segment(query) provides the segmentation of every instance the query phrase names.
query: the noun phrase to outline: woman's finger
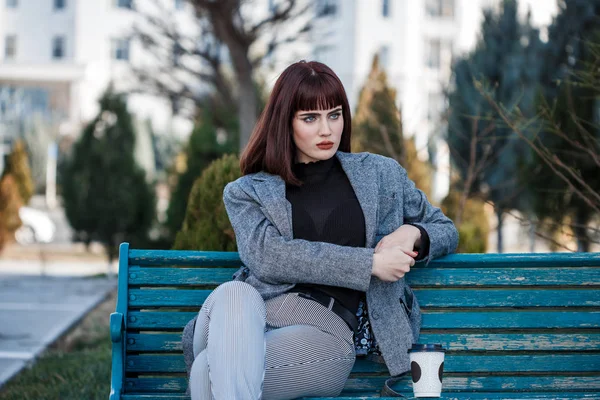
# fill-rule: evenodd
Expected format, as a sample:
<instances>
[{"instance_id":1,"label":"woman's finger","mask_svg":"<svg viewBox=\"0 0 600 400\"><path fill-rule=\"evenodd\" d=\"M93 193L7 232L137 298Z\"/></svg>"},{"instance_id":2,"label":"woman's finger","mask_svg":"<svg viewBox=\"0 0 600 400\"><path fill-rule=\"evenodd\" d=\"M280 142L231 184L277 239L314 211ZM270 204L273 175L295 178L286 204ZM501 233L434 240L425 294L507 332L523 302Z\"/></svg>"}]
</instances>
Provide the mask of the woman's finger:
<instances>
[{"instance_id":1,"label":"woman's finger","mask_svg":"<svg viewBox=\"0 0 600 400\"><path fill-rule=\"evenodd\" d=\"M417 257L418 253L419 252L413 251L405 251L404 250L405 254L409 255L409 256L414 258Z\"/></svg>"}]
</instances>

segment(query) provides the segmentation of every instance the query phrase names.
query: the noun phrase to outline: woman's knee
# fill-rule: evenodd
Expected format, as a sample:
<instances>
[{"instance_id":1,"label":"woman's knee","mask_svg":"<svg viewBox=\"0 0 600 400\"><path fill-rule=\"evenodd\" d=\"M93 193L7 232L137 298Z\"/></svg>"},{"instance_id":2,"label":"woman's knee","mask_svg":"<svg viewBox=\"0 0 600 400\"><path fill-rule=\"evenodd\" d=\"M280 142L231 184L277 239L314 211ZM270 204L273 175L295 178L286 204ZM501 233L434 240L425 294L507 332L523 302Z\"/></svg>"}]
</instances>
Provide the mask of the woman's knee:
<instances>
[{"instance_id":1,"label":"woman's knee","mask_svg":"<svg viewBox=\"0 0 600 400\"><path fill-rule=\"evenodd\" d=\"M235 303L243 307L247 305L253 306L260 305L264 306L264 302L259 292L252 286L244 282L236 281L229 281L217 287L212 294L214 302L223 303L221 302Z\"/></svg>"}]
</instances>

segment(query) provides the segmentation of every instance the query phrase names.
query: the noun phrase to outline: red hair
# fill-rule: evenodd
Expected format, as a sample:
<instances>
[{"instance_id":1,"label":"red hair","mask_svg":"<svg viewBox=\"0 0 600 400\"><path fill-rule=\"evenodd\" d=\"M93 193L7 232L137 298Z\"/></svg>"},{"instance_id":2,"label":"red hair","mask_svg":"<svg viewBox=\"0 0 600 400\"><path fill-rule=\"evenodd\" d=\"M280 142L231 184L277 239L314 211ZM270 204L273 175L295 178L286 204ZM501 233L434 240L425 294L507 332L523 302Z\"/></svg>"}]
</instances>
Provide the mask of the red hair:
<instances>
[{"instance_id":1,"label":"red hair","mask_svg":"<svg viewBox=\"0 0 600 400\"><path fill-rule=\"evenodd\" d=\"M302 183L293 175L292 168L297 150L293 138L292 120L297 111L331 109L341 105L344 124L340 144L338 150L345 152L351 152L351 113L345 90L338 76L326 65L315 61L307 62L303 60L293 64L286 68L277 80L264 110L261 114L250 138L249 142L240 159L241 173L245 175L262 171L280 176L287 183L297 185Z\"/></svg>"}]
</instances>

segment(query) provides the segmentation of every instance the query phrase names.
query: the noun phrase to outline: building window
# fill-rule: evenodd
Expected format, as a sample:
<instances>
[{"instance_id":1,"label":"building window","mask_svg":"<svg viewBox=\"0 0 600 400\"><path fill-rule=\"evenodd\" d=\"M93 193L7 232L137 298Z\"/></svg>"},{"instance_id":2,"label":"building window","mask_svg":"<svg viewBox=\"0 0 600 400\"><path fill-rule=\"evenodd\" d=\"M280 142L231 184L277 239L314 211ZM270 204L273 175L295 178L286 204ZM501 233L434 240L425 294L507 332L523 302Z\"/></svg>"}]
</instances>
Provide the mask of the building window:
<instances>
[{"instance_id":1,"label":"building window","mask_svg":"<svg viewBox=\"0 0 600 400\"><path fill-rule=\"evenodd\" d=\"M127 61L129 60L130 46L130 40L121 38L119 39L113 39L112 44L112 53L113 59L118 60L122 60Z\"/></svg>"},{"instance_id":2,"label":"building window","mask_svg":"<svg viewBox=\"0 0 600 400\"><path fill-rule=\"evenodd\" d=\"M378 58L379 56L379 64L383 70L387 72L389 70L390 56L389 54L390 52L389 46L385 45L379 49Z\"/></svg>"},{"instance_id":3,"label":"building window","mask_svg":"<svg viewBox=\"0 0 600 400\"><path fill-rule=\"evenodd\" d=\"M18 6L18 0L6 0L6 7L9 8L17 8Z\"/></svg>"},{"instance_id":4,"label":"building window","mask_svg":"<svg viewBox=\"0 0 600 400\"><path fill-rule=\"evenodd\" d=\"M65 57L65 37L63 36L57 36L53 38L52 45L52 55L53 59L61 59Z\"/></svg>"},{"instance_id":5,"label":"building window","mask_svg":"<svg viewBox=\"0 0 600 400\"><path fill-rule=\"evenodd\" d=\"M426 12L428 16L433 17L439 17L452 18L454 15L454 0L426 0Z\"/></svg>"},{"instance_id":6,"label":"building window","mask_svg":"<svg viewBox=\"0 0 600 400\"><path fill-rule=\"evenodd\" d=\"M388 18L390 15L390 1L388 0L382 0L382 15L384 18Z\"/></svg>"},{"instance_id":7,"label":"building window","mask_svg":"<svg viewBox=\"0 0 600 400\"><path fill-rule=\"evenodd\" d=\"M441 43L439 39L431 39L427 41L426 50L426 55L427 59L426 61L426 65L431 68L440 68L441 50Z\"/></svg>"},{"instance_id":8,"label":"building window","mask_svg":"<svg viewBox=\"0 0 600 400\"><path fill-rule=\"evenodd\" d=\"M14 59L16 56L16 36L14 35L7 35L5 38L5 59Z\"/></svg>"},{"instance_id":9,"label":"building window","mask_svg":"<svg viewBox=\"0 0 600 400\"><path fill-rule=\"evenodd\" d=\"M54 9L57 10L61 10L65 8L66 6L66 0L54 0Z\"/></svg>"},{"instance_id":10,"label":"building window","mask_svg":"<svg viewBox=\"0 0 600 400\"><path fill-rule=\"evenodd\" d=\"M114 0L116 1L115 5L119 8L123 8L133 10L134 8L133 0Z\"/></svg>"},{"instance_id":11,"label":"building window","mask_svg":"<svg viewBox=\"0 0 600 400\"><path fill-rule=\"evenodd\" d=\"M337 12L337 0L317 0L316 5L316 9L317 17L334 16Z\"/></svg>"},{"instance_id":12,"label":"building window","mask_svg":"<svg viewBox=\"0 0 600 400\"><path fill-rule=\"evenodd\" d=\"M175 9L178 10L182 10L184 9L185 1L186 0L175 0Z\"/></svg>"}]
</instances>

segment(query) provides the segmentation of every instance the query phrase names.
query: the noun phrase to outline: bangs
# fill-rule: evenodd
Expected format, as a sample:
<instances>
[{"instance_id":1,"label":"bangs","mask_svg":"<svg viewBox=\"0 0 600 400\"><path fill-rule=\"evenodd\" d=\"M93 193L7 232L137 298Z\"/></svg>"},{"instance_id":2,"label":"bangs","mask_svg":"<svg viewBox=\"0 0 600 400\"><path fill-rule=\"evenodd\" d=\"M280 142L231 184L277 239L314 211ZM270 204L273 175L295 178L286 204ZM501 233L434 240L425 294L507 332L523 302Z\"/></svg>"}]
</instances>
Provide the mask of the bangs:
<instances>
[{"instance_id":1,"label":"bangs","mask_svg":"<svg viewBox=\"0 0 600 400\"><path fill-rule=\"evenodd\" d=\"M327 110L345 104L344 98L345 92L343 87L338 80L326 73L313 73L303 80L299 86L293 104L293 112L309 110Z\"/></svg>"}]
</instances>

